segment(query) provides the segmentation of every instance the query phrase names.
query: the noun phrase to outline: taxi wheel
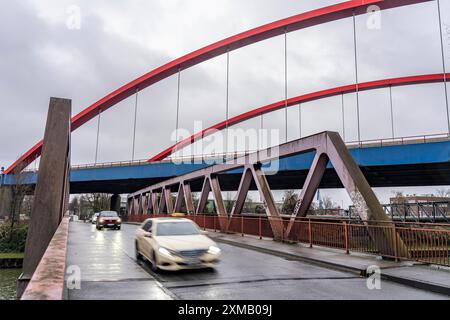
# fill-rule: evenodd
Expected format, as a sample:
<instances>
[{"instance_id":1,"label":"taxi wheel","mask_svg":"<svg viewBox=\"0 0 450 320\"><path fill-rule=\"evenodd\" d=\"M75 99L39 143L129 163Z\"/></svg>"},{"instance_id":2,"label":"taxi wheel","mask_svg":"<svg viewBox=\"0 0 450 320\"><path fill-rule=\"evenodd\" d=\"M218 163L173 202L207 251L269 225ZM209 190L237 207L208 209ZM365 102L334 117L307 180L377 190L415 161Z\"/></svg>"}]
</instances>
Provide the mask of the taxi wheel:
<instances>
[{"instance_id":1,"label":"taxi wheel","mask_svg":"<svg viewBox=\"0 0 450 320\"><path fill-rule=\"evenodd\" d=\"M158 272L159 269L157 265L157 260L156 255L153 251L153 255L152 259L153 261L151 263L151 270L154 272Z\"/></svg>"},{"instance_id":2,"label":"taxi wheel","mask_svg":"<svg viewBox=\"0 0 450 320\"><path fill-rule=\"evenodd\" d=\"M135 243L135 256L137 261L143 260L142 259L142 255L140 254L137 241Z\"/></svg>"}]
</instances>

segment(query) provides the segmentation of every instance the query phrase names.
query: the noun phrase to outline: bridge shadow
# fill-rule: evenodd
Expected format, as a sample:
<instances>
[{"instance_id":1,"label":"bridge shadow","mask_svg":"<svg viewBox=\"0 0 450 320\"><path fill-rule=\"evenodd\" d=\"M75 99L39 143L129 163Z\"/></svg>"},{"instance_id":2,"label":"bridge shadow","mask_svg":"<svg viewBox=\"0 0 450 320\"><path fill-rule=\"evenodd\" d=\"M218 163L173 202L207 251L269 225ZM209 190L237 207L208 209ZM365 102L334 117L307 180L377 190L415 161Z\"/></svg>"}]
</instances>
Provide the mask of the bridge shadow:
<instances>
[{"instance_id":1,"label":"bridge shadow","mask_svg":"<svg viewBox=\"0 0 450 320\"><path fill-rule=\"evenodd\" d=\"M150 262L141 260L136 262L148 273L156 279L162 282L177 281L202 280L214 278L218 275L218 271L214 268L192 269L186 269L182 270L174 271L159 270L155 272L151 269L151 265Z\"/></svg>"}]
</instances>

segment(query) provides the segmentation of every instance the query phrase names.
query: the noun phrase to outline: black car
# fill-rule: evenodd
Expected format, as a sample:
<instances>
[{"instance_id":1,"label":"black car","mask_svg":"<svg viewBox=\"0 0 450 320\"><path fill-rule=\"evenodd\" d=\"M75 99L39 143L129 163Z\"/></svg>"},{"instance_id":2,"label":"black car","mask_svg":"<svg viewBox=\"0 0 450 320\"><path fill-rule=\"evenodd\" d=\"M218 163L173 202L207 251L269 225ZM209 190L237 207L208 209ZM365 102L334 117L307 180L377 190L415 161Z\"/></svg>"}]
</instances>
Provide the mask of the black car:
<instances>
[{"instance_id":1,"label":"black car","mask_svg":"<svg viewBox=\"0 0 450 320\"><path fill-rule=\"evenodd\" d=\"M96 227L99 231L100 230L104 228L109 228L119 230L121 229L121 224L122 222L117 212L113 211L101 211L99 215L96 222Z\"/></svg>"}]
</instances>

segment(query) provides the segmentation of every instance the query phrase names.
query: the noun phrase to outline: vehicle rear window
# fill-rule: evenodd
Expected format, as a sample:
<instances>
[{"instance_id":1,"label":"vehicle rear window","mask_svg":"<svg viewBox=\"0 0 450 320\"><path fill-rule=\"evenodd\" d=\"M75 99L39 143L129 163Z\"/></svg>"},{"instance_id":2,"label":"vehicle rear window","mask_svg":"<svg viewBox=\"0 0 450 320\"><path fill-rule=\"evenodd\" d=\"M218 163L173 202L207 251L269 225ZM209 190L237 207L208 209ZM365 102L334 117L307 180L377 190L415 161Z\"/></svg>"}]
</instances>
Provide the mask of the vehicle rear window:
<instances>
[{"instance_id":1,"label":"vehicle rear window","mask_svg":"<svg viewBox=\"0 0 450 320\"><path fill-rule=\"evenodd\" d=\"M188 221L184 222L161 222L157 224L156 229L156 236L172 236L195 235L199 234L198 228L191 222Z\"/></svg>"}]
</instances>

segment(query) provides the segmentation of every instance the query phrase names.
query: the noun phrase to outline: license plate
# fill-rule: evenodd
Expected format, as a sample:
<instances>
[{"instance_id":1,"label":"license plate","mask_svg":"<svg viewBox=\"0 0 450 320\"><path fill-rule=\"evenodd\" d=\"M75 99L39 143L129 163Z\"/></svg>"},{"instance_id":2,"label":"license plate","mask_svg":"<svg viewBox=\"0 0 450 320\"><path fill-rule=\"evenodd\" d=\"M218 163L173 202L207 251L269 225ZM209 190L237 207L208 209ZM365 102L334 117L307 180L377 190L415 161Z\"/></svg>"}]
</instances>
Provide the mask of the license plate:
<instances>
[{"instance_id":1,"label":"license plate","mask_svg":"<svg viewBox=\"0 0 450 320\"><path fill-rule=\"evenodd\" d=\"M114 226L114 224L108 224L108 226Z\"/></svg>"}]
</instances>

